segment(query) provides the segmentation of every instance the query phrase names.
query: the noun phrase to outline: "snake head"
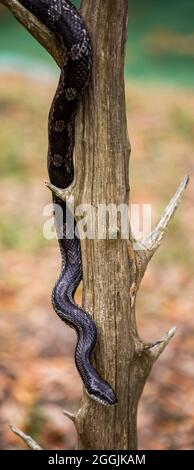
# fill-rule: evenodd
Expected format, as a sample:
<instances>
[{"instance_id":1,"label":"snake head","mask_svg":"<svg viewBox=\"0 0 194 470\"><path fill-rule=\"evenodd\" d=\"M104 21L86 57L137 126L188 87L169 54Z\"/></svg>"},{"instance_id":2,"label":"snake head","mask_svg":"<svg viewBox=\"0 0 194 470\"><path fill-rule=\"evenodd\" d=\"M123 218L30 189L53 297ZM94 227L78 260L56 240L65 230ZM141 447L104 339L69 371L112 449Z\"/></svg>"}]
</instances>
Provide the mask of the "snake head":
<instances>
[{"instance_id":1,"label":"snake head","mask_svg":"<svg viewBox=\"0 0 194 470\"><path fill-rule=\"evenodd\" d=\"M109 384L105 381L103 380L97 381L99 380L92 379L92 383L91 384L86 391L90 398L104 405L105 406L109 406L114 405L117 403L117 399L115 394L113 390Z\"/></svg>"}]
</instances>

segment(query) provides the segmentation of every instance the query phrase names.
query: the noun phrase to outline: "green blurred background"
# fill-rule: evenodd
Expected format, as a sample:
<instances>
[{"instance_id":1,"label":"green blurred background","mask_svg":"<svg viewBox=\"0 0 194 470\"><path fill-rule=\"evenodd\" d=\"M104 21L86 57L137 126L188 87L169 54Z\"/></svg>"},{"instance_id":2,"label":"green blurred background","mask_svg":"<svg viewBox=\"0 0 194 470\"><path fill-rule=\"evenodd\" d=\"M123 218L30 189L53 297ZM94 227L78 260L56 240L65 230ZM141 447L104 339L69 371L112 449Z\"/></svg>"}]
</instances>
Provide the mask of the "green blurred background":
<instances>
[{"instance_id":1,"label":"green blurred background","mask_svg":"<svg viewBox=\"0 0 194 470\"><path fill-rule=\"evenodd\" d=\"M51 58L17 22L6 9L0 6L0 202L1 209L0 226L0 387L0 449L19 448L24 445L9 431L8 423L14 423L30 434L46 448L73 448L75 444L75 431L71 423L63 416L62 409L77 410L81 399L82 386L74 365L73 355L76 335L68 328L63 325L53 312L50 303L50 293L58 273L60 261L56 242L45 240L42 230L44 205L50 202L50 195L43 185L43 181L48 178L46 166L47 138L47 119L49 107L56 88L58 70ZM146 274L139 297L137 308L137 317L140 335L148 341L156 340L175 323L178 327L178 333L155 367L144 392L139 411L139 442L141 448L156 449L194 449L194 322L193 310L194 220L193 214L194 128L194 2L190 0L175 0L159 2L152 0L129 0L129 26L125 68L128 128L132 149L130 169L131 202L152 204L152 223L154 224L185 173L190 173L191 181L182 204L163 244ZM81 287L77 294L77 300L81 302Z\"/></svg>"},{"instance_id":2,"label":"green blurred background","mask_svg":"<svg viewBox=\"0 0 194 470\"><path fill-rule=\"evenodd\" d=\"M154 0L129 0L130 7L126 68L126 74L127 78L136 78L146 80L156 80L180 84L193 86L194 66L194 4L193 0L163 0L163 2L158 2ZM26 70L26 66L30 69L39 67L43 68L48 67L52 70L56 70L54 63L36 41L4 11L0 25L0 67L15 67ZM73 3L78 6L80 2L75 0Z\"/></svg>"}]
</instances>

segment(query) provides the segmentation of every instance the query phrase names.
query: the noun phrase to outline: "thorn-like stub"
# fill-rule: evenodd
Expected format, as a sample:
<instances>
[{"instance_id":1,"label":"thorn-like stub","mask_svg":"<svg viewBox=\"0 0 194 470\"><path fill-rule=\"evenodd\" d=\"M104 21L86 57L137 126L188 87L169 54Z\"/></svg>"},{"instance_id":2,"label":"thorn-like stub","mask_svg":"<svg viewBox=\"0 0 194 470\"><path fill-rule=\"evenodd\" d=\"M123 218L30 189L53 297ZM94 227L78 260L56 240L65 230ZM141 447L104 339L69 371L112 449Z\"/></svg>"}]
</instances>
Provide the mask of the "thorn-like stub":
<instances>
[{"instance_id":1,"label":"thorn-like stub","mask_svg":"<svg viewBox=\"0 0 194 470\"><path fill-rule=\"evenodd\" d=\"M67 410L63 410L63 414L67 417L74 423L76 422L76 415L72 413Z\"/></svg>"},{"instance_id":2,"label":"thorn-like stub","mask_svg":"<svg viewBox=\"0 0 194 470\"><path fill-rule=\"evenodd\" d=\"M176 327L173 327L159 340L154 343L150 344L144 346L144 350L148 352L153 362L155 362L160 355L164 350L168 344L175 334L177 329Z\"/></svg>"},{"instance_id":3,"label":"thorn-like stub","mask_svg":"<svg viewBox=\"0 0 194 470\"><path fill-rule=\"evenodd\" d=\"M13 425L9 425L10 428L12 432L22 439L29 448L33 450L43 450L37 442L32 439L32 437L26 434L19 429L15 426Z\"/></svg>"},{"instance_id":4,"label":"thorn-like stub","mask_svg":"<svg viewBox=\"0 0 194 470\"><path fill-rule=\"evenodd\" d=\"M185 175L185 179L184 177L185 181L185 190L188 185L190 180L190 176L189 175Z\"/></svg>"},{"instance_id":5,"label":"thorn-like stub","mask_svg":"<svg viewBox=\"0 0 194 470\"><path fill-rule=\"evenodd\" d=\"M51 191L56 197L69 204L73 204L74 200L72 185L68 188L62 189L57 187L51 183L47 181L45 181L45 185L48 189L52 190Z\"/></svg>"},{"instance_id":6,"label":"thorn-like stub","mask_svg":"<svg viewBox=\"0 0 194 470\"><path fill-rule=\"evenodd\" d=\"M183 179L178 188L175 194L170 201L168 205L165 209L155 229L140 242L142 243L137 243L136 249L139 253L142 260L142 277L145 272L147 266L150 260L156 251L159 247L162 241L170 223L180 203L183 194L189 182L189 177L187 174Z\"/></svg>"}]
</instances>

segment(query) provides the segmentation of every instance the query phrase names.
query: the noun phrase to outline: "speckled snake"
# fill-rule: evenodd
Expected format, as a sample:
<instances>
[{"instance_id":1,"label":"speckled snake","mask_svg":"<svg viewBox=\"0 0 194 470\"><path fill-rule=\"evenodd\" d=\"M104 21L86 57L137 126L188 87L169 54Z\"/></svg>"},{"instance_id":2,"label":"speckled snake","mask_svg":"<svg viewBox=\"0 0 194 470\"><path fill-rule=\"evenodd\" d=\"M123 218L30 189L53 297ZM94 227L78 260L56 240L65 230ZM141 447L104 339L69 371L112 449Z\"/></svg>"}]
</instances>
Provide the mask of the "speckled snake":
<instances>
[{"instance_id":1,"label":"speckled snake","mask_svg":"<svg viewBox=\"0 0 194 470\"><path fill-rule=\"evenodd\" d=\"M78 11L68 0L19 0L20 3L40 20L57 36L64 48L64 65L61 69L59 84L49 114L49 138L48 161L48 170L51 183L60 188L66 188L72 183L74 176L73 156L74 142L74 124L76 111L81 95L89 80L92 63L92 52L90 39L84 23ZM53 196L54 203L58 205L63 211L63 236L59 241L62 263L61 271L52 293L52 303L55 311L63 321L76 330L78 339L75 354L75 362L84 384L87 392L91 398L105 405L113 405L117 401L113 390L107 382L102 379L92 364L91 357L97 338L96 326L90 315L75 303L74 298L75 291L79 284L82 277L82 267L80 241L75 234L72 240L68 238L68 231L72 228L66 223L68 211L65 202ZM57 232L61 230L60 223L55 213L55 223ZM75 224L73 219L73 230Z\"/></svg>"}]
</instances>

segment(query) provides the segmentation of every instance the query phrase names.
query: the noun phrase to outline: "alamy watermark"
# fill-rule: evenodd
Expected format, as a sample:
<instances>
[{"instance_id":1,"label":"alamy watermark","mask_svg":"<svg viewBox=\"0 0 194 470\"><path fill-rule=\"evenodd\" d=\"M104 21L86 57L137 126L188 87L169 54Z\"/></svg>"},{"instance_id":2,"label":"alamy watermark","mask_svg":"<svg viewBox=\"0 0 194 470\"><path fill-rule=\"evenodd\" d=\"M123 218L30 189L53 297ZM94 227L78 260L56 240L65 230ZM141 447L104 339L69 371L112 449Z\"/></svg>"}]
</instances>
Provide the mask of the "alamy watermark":
<instances>
[{"instance_id":1,"label":"alamy watermark","mask_svg":"<svg viewBox=\"0 0 194 470\"><path fill-rule=\"evenodd\" d=\"M87 239L91 239L103 240L107 239L112 240L119 238L128 240L131 229L135 239L141 242L151 231L152 221L152 208L151 204L122 204L118 205L114 204L97 204L95 207L89 204L81 204L75 207L74 202L71 197L71 201L66 203L66 209L65 213L60 204L49 204L44 207L43 216L47 219L43 226L43 232L44 236L47 240L58 239L63 239L64 235L68 239L73 239L76 235L80 240Z\"/></svg>"}]
</instances>

